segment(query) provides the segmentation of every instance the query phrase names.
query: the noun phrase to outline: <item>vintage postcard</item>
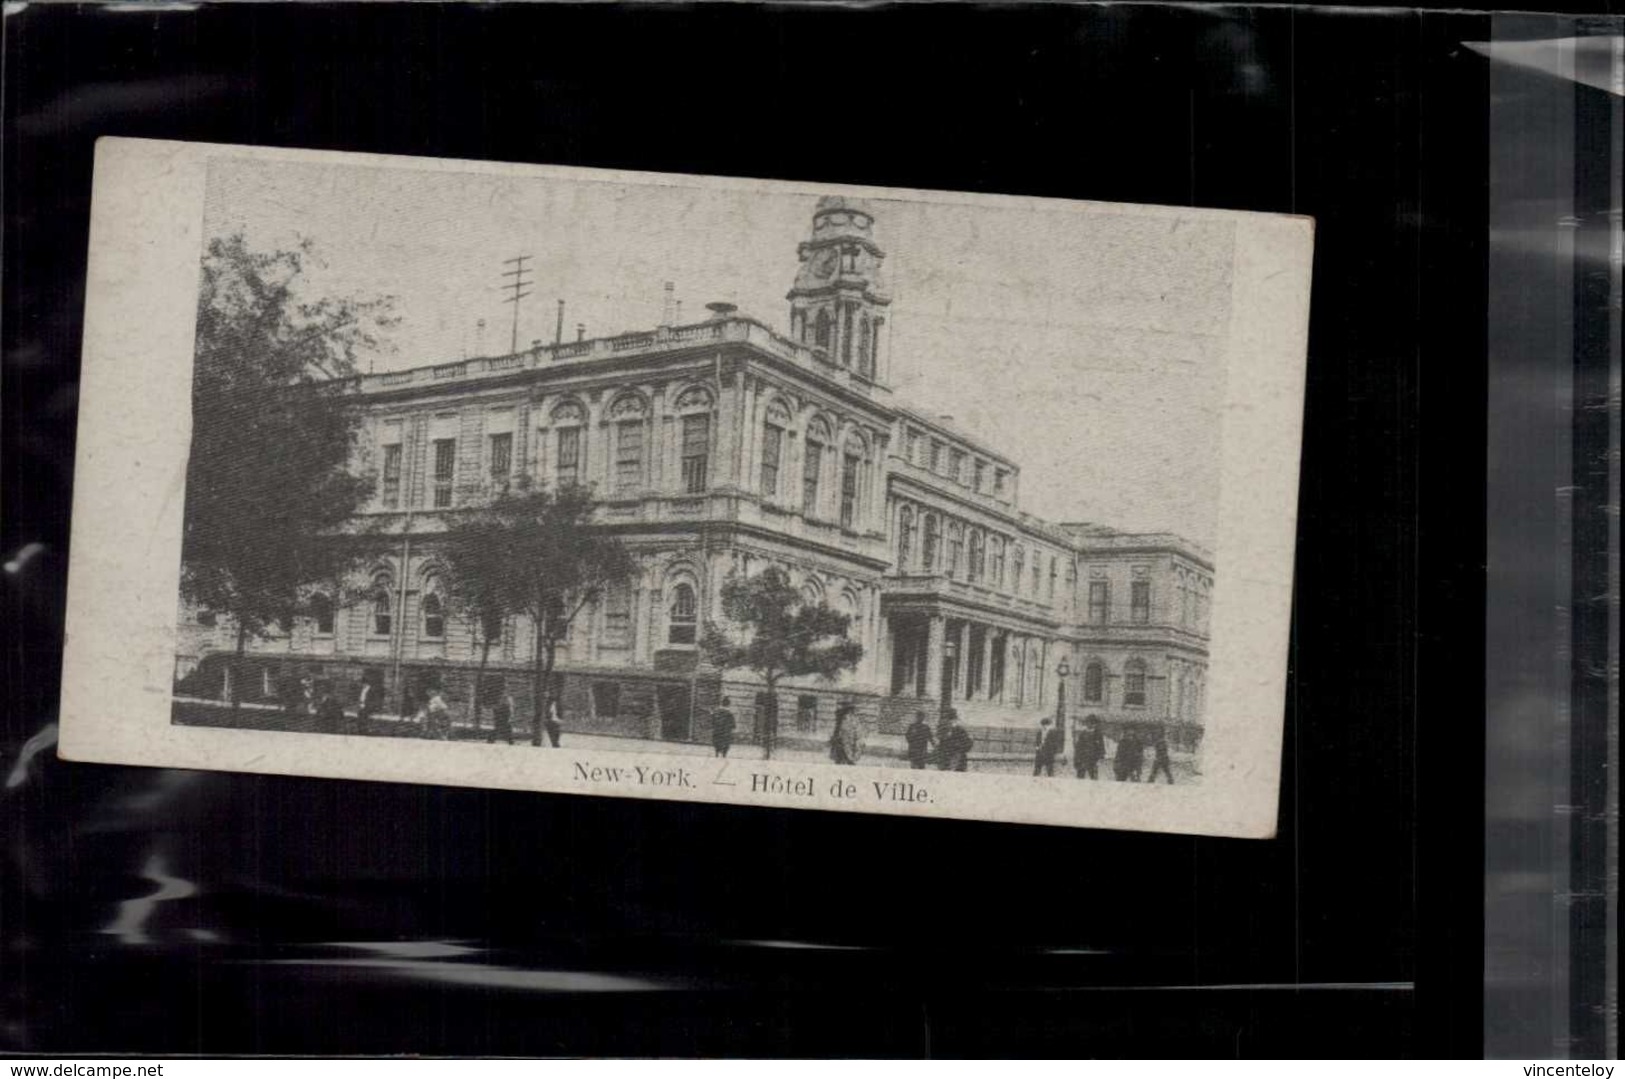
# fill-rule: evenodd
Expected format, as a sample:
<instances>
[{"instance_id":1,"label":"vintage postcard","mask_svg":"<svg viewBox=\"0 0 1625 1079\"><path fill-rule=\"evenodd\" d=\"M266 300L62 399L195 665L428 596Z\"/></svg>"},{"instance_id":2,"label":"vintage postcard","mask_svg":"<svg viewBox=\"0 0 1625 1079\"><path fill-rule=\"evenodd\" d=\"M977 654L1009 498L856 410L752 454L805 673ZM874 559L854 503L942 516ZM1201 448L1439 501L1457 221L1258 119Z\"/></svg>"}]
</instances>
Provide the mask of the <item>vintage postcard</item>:
<instances>
[{"instance_id":1,"label":"vintage postcard","mask_svg":"<svg viewBox=\"0 0 1625 1079\"><path fill-rule=\"evenodd\" d=\"M1177 208L113 139L98 144L92 218L60 753L78 760L1267 838L1276 831L1313 224L1302 218Z\"/></svg>"}]
</instances>

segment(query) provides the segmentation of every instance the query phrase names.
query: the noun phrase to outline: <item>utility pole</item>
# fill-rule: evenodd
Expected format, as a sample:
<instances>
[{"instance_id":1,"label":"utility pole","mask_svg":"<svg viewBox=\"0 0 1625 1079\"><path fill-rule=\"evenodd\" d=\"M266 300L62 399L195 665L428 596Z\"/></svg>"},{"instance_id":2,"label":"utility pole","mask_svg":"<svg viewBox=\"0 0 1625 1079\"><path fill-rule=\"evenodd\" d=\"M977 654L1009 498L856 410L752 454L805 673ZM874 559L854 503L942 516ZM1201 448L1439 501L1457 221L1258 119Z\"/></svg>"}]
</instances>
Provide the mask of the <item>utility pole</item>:
<instances>
[{"instance_id":1,"label":"utility pole","mask_svg":"<svg viewBox=\"0 0 1625 1079\"><path fill-rule=\"evenodd\" d=\"M503 290L511 293L502 301L513 305L512 326L510 354L517 354L519 301L531 294L530 287L532 283L528 276L531 271L525 264L533 257L529 255L521 255L505 260L503 264L513 268L504 271L502 277L511 279L502 285Z\"/></svg>"}]
</instances>

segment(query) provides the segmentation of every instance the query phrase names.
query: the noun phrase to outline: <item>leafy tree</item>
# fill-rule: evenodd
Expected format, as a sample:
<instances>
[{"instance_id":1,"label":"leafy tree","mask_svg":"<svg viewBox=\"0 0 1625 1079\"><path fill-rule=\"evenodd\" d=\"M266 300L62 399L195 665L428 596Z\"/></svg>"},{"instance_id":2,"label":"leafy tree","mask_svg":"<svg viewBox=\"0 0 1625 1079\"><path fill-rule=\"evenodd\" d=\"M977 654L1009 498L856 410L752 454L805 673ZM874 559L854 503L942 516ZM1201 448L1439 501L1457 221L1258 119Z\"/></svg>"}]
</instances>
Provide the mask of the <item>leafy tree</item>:
<instances>
[{"instance_id":1,"label":"leafy tree","mask_svg":"<svg viewBox=\"0 0 1625 1079\"><path fill-rule=\"evenodd\" d=\"M822 602L807 604L782 569L771 566L752 578L730 577L721 588L722 611L730 621L746 628L747 638L740 643L716 625L708 623L700 645L709 662L725 670L744 668L756 672L766 684L768 708L763 738L765 755L771 759L777 730L777 682L783 677L815 675L828 679L855 667L864 654L861 645L847 637L851 618Z\"/></svg>"},{"instance_id":2,"label":"leafy tree","mask_svg":"<svg viewBox=\"0 0 1625 1079\"><path fill-rule=\"evenodd\" d=\"M265 636L273 626L290 627L310 584L338 580L349 563L351 546L334 539L366 493L367 482L350 474L348 467L359 415L347 405L342 377L354 373L357 351L382 347L381 334L394 324L391 298L330 297L311 300L302 294L311 245L268 253L253 251L240 234L210 240L202 261L195 341L191 441L183 525L181 589L184 599L208 611L229 614L236 624L236 655L240 661L248 638ZM234 679L233 705L237 704L239 679Z\"/></svg>"},{"instance_id":3,"label":"leafy tree","mask_svg":"<svg viewBox=\"0 0 1625 1079\"><path fill-rule=\"evenodd\" d=\"M574 484L555 491L521 484L484 505L462 511L438 542L438 551L464 608L483 620L523 613L535 628L532 662L533 744L540 747L547 702L554 697L553 679L557 646L580 611L612 585L626 581L636 573L636 562L619 539L592 524L593 500L589 489Z\"/></svg>"}]
</instances>

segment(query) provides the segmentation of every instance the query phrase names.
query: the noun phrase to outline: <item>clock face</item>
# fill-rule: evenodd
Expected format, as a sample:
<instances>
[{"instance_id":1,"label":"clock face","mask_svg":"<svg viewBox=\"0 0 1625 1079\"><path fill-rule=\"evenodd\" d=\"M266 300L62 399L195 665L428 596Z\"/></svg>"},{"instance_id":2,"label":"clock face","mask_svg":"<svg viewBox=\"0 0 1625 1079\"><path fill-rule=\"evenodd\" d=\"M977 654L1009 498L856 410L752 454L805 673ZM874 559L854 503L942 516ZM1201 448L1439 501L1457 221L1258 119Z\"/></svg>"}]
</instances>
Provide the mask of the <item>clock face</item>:
<instances>
[{"instance_id":1,"label":"clock face","mask_svg":"<svg viewBox=\"0 0 1625 1079\"><path fill-rule=\"evenodd\" d=\"M832 275L837 265L837 252L832 249L827 249L815 257L812 268L815 274L820 277L828 277Z\"/></svg>"}]
</instances>

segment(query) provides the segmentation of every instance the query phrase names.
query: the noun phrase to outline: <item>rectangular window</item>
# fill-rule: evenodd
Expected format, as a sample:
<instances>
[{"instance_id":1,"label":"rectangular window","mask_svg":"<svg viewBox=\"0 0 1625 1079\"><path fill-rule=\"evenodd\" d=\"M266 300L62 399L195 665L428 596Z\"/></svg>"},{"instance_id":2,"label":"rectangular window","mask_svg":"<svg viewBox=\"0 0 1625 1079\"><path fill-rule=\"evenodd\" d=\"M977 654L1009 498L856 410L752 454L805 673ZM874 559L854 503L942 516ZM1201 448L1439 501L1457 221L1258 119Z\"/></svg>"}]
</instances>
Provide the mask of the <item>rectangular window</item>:
<instances>
[{"instance_id":1,"label":"rectangular window","mask_svg":"<svg viewBox=\"0 0 1625 1079\"><path fill-rule=\"evenodd\" d=\"M858 474L861 461L857 455L847 454L844 458L842 473L840 520L843 528L850 529L854 527L856 512L858 480Z\"/></svg>"},{"instance_id":2,"label":"rectangular window","mask_svg":"<svg viewBox=\"0 0 1625 1079\"><path fill-rule=\"evenodd\" d=\"M1150 610L1150 581L1132 581L1131 586L1131 618L1134 623L1144 624L1149 622Z\"/></svg>"},{"instance_id":3,"label":"rectangular window","mask_svg":"<svg viewBox=\"0 0 1625 1079\"><path fill-rule=\"evenodd\" d=\"M707 488L708 478L709 415L689 415L682 418L682 479L684 492L692 494L704 492Z\"/></svg>"},{"instance_id":4,"label":"rectangular window","mask_svg":"<svg viewBox=\"0 0 1625 1079\"><path fill-rule=\"evenodd\" d=\"M964 464L965 456L962 451L956 450L951 452L950 467L950 476L957 482L964 483Z\"/></svg>"},{"instance_id":5,"label":"rectangular window","mask_svg":"<svg viewBox=\"0 0 1625 1079\"><path fill-rule=\"evenodd\" d=\"M818 509L819 483L819 475L821 467L822 446L818 442L808 441L805 446L804 461L802 503L803 512L810 516L816 514Z\"/></svg>"},{"instance_id":6,"label":"rectangular window","mask_svg":"<svg viewBox=\"0 0 1625 1079\"><path fill-rule=\"evenodd\" d=\"M452 485L454 473L456 439L437 439L433 441L434 459L434 481L433 504L435 508L445 508L452 505Z\"/></svg>"},{"instance_id":7,"label":"rectangular window","mask_svg":"<svg viewBox=\"0 0 1625 1079\"><path fill-rule=\"evenodd\" d=\"M610 648L629 648L631 644L631 590L624 584L616 584L607 590L605 598L605 614L602 644Z\"/></svg>"},{"instance_id":8,"label":"rectangular window","mask_svg":"<svg viewBox=\"0 0 1625 1079\"><path fill-rule=\"evenodd\" d=\"M490 435L489 469L493 481L502 482L507 480L511 469L513 437L511 432Z\"/></svg>"},{"instance_id":9,"label":"rectangular window","mask_svg":"<svg viewBox=\"0 0 1625 1079\"><path fill-rule=\"evenodd\" d=\"M402 447L400 443L392 443L383 447L384 452L382 476L381 497L383 507L391 509L398 508L400 504L402 457Z\"/></svg>"},{"instance_id":10,"label":"rectangular window","mask_svg":"<svg viewBox=\"0 0 1625 1079\"><path fill-rule=\"evenodd\" d=\"M994 492L1001 495L1005 492L1007 480L1007 471L1000 469L995 471L994 478Z\"/></svg>"},{"instance_id":11,"label":"rectangular window","mask_svg":"<svg viewBox=\"0 0 1625 1079\"><path fill-rule=\"evenodd\" d=\"M929 467L931 472L939 474L942 468L943 444L939 441L933 440L930 445Z\"/></svg>"},{"instance_id":12,"label":"rectangular window","mask_svg":"<svg viewBox=\"0 0 1625 1079\"><path fill-rule=\"evenodd\" d=\"M777 496L783 433L782 429L772 424L765 425L764 433L760 480L760 493L770 498Z\"/></svg>"},{"instance_id":13,"label":"rectangular window","mask_svg":"<svg viewBox=\"0 0 1625 1079\"><path fill-rule=\"evenodd\" d=\"M580 428L559 428L557 435L556 481L558 486L562 487L579 482L580 466Z\"/></svg>"},{"instance_id":14,"label":"rectangular window","mask_svg":"<svg viewBox=\"0 0 1625 1079\"><path fill-rule=\"evenodd\" d=\"M805 731L810 731L816 727L818 698L814 695L798 695L797 700L797 729Z\"/></svg>"},{"instance_id":15,"label":"rectangular window","mask_svg":"<svg viewBox=\"0 0 1625 1079\"><path fill-rule=\"evenodd\" d=\"M1126 706L1136 706L1143 707L1146 703L1146 678L1144 669L1131 664L1125 671L1123 702Z\"/></svg>"},{"instance_id":16,"label":"rectangular window","mask_svg":"<svg viewBox=\"0 0 1625 1079\"><path fill-rule=\"evenodd\" d=\"M592 687L592 697L595 717L600 718L613 718L618 715L619 695L620 684L613 682L593 682Z\"/></svg>"},{"instance_id":17,"label":"rectangular window","mask_svg":"<svg viewBox=\"0 0 1625 1079\"><path fill-rule=\"evenodd\" d=\"M1088 618L1092 624L1103 624L1107 622L1109 609L1109 582L1098 580L1089 582Z\"/></svg>"},{"instance_id":18,"label":"rectangular window","mask_svg":"<svg viewBox=\"0 0 1625 1079\"><path fill-rule=\"evenodd\" d=\"M906 457L909 463L915 465L920 464L920 437L918 432L911 429L907 432L906 449Z\"/></svg>"},{"instance_id":19,"label":"rectangular window","mask_svg":"<svg viewBox=\"0 0 1625 1079\"><path fill-rule=\"evenodd\" d=\"M978 492L983 492L985 489L985 481L986 463L978 460L974 466L974 489Z\"/></svg>"},{"instance_id":20,"label":"rectangular window","mask_svg":"<svg viewBox=\"0 0 1625 1079\"><path fill-rule=\"evenodd\" d=\"M644 426L641 420L622 422L616 425L615 494L625 494L637 491L642 485L643 444Z\"/></svg>"}]
</instances>

